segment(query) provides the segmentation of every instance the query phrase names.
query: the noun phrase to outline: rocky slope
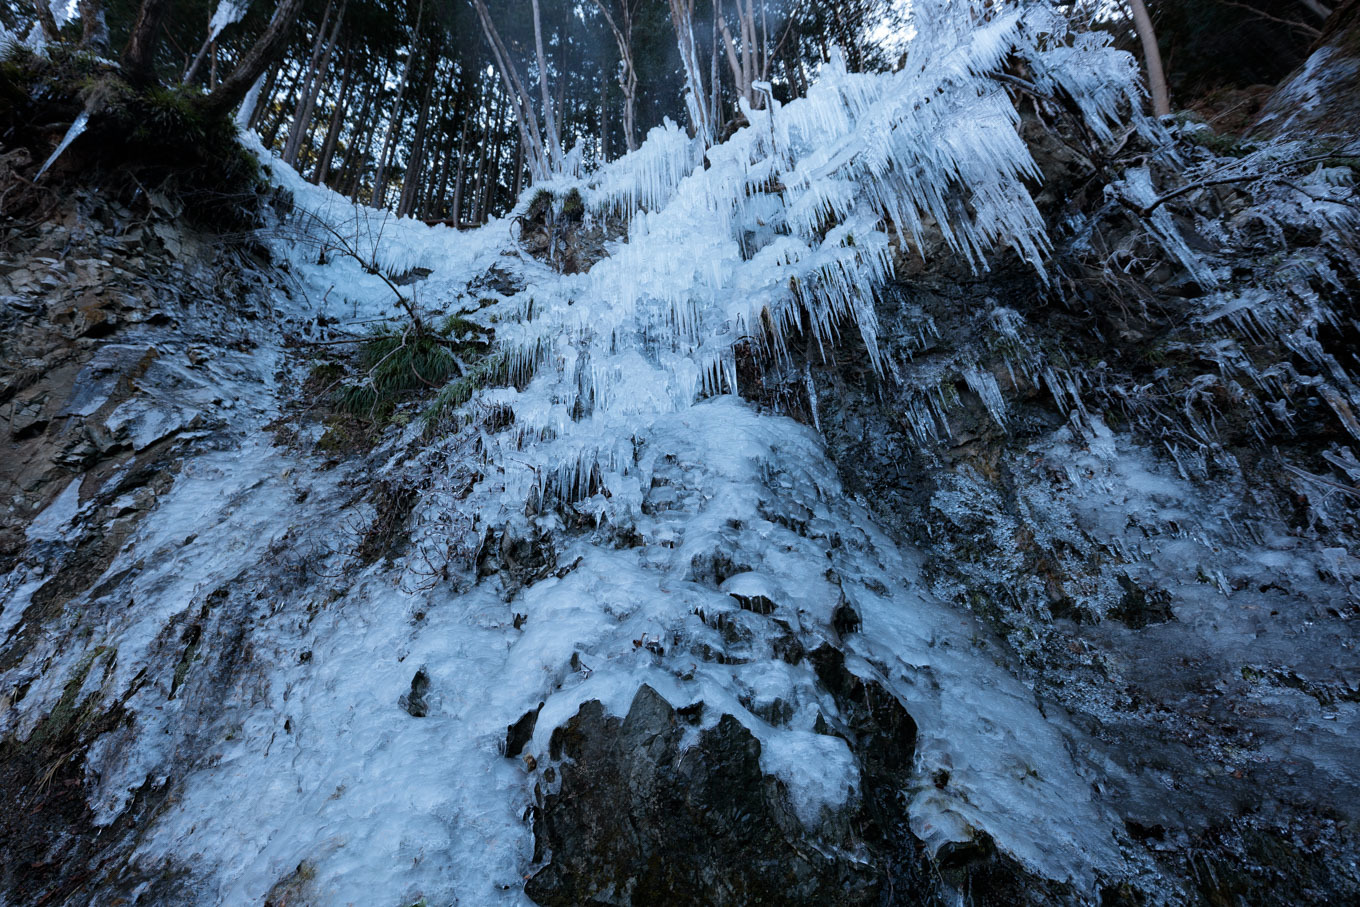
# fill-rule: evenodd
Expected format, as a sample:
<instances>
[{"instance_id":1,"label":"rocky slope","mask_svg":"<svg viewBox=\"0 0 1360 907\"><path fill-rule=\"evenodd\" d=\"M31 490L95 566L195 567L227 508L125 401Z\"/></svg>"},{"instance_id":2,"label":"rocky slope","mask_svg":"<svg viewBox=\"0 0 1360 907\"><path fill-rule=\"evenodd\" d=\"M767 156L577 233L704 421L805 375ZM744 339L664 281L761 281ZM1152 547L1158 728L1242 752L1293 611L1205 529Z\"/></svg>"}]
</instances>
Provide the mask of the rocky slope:
<instances>
[{"instance_id":1,"label":"rocky slope","mask_svg":"<svg viewBox=\"0 0 1360 907\"><path fill-rule=\"evenodd\" d=\"M799 171L775 151L776 120L759 120L700 169L681 130L658 130L634 166L525 197L513 218L464 236L352 208L274 164L281 195L260 244L193 226L175 194L112 190L75 167L45 194L32 180L39 152L5 158L32 216L11 219L4 237L5 574L0 622L0 897L13 904L974 903L1343 903L1356 897L1357 718L1356 389L1350 375L1357 283L1351 163L1333 144L1251 146L1181 124L1170 157L1135 130L1092 139L1089 123L1031 71L1016 94L1042 230L1053 241L1041 274L1011 251L975 271L929 218L880 248L895 276L873 297L833 283L821 299L797 293L815 274L763 284L750 277L808 212L779 200ZM877 233L856 222L853 234L810 225L808 258L873 259ZM770 315L709 338L706 304L766 299ZM710 278L659 258L694 233ZM847 76L838 96L853 106L878 89ZM672 222L621 217L633 205L671 212ZM735 214L708 206L732 191Z\"/></svg>"}]
</instances>

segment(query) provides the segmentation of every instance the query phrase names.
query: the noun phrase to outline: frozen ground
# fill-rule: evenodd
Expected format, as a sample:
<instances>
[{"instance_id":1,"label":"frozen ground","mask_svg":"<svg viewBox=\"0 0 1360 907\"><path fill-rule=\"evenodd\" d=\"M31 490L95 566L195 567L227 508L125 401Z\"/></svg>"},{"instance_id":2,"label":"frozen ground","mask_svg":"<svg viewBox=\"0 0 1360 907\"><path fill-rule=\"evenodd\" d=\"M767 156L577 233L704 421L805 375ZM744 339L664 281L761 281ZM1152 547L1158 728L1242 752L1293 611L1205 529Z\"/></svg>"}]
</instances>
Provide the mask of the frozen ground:
<instances>
[{"instance_id":1,"label":"frozen ground","mask_svg":"<svg viewBox=\"0 0 1360 907\"><path fill-rule=\"evenodd\" d=\"M179 875L198 904L242 904L289 892L325 904L526 903L522 880L533 871L532 772L553 731L592 698L621 715L645 682L677 707L703 700L706 726L731 713L761 741L761 768L785 781L800 818L812 827L855 799L859 778L846 741L815 729L837 706L811 674L778 654L790 636L808 650L825 640L845 650L851 670L890 689L919 725L915 775L900 797L914 833L932 849L986 835L1033 873L1092 891L1097 881L1138 872L1123 824L1093 785L1095 767L1071 755L1078 731L1010 671L988 631L967 612L944 603L923 575L920 554L900 546L844 494L820 434L792 419L759 411L738 396L738 348L749 343L778 361L797 327L828 348L853 329L875 368L880 363L874 295L888 277L891 244L940 229L950 253L981 268L995 249L1011 247L1042 273L1049 241L1024 181L1036 174L1008 96L982 77L1013 52L1028 59L1036 85L1070 91L1096 135L1112 136L1120 103L1137 96L1131 60L1088 37L1059 42L1060 22L1040 8L1003 13L981 28L942 15L918 37L922 64L885 76L852 75L832 64L807 99L747 114L752 124L706 155L672 125L656 128L642 149L594 176L546 185L558 204L577 191L590 218L627 218L628 234L585 274L564 275L517 250L513 215L468 233L388 218L312 186L275 161L272 175L298 208L272 242L293 279L271 318L252 323L252 352L224 356L212 374L211 396L233 401L74 613L51 626L3 682L24 695L0 714L0 732L29 736L71 690L120 704L130 717L92 747L85 765L97 822L111 826L147 785L166 794L129 859L149 879L130 894L155 899L158 867ZM456 429L430 440L417 419L371 459L331 462L272 444L272 432L304 370L279 336L326 318L349 324L402 316L392 288L365 261L396 276L427 268L407 292L428 318L459 314L492 330L514 381L477 392ZM1090 435L1033 451L1065 474L1092 531L1127 543L1109 508L1122 505L1165 522L1178 491L1095 421ZM352 552L374 515L365 490L389 477L420 488L405 556L362 564ZM165 374L166 400L117 412L117 429L148 445L193 411L208 387ZM64 493L29 531L34 543L58 543L81 522L78 497ZM0 630L16 621L45 577L28 563L7 577ZM479 576L477 555L493 540L503 552L521 542L535 563ZM503 756L506 728L541 705L536 732L519 760ZM999 422L1007 417L994 378L978 372L969 381ZM1326 717L1328 733L1351 736L1356 704L1341 703ZM1343 745L1326 768L1353 786ZM481 416L499 406L515 418L496 428ZM837 625L848 608L860 619L857 633ZM1339 551L1336 570L1354 571L1355 561Z\"/></svg>"}]
</instances>

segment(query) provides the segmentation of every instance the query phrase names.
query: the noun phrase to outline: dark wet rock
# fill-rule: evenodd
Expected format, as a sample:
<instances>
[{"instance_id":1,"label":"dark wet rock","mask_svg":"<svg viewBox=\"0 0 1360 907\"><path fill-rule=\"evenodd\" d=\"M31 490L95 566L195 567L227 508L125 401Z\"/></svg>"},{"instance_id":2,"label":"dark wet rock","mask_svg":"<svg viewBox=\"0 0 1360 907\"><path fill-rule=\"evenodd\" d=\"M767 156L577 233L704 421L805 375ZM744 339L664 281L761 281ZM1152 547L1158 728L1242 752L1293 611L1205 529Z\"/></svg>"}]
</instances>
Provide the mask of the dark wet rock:
<instances>
[{"instance_id":1,"label":"dark wet rock","mask_svg":"<svg viewBox=\"0 0 1360 907\"><path fill-rule=\"evenodd\" d=\"M276 882L265 896L264 907L287 907L293 905L314 903L315 891L313 884L316 875L315 868L311 862L303 860L293 870Z\"/></svg>"},{"instance_id":2,"label":"dark wet rock","mask_svg":"<svg viewBox=\"0 0 1360 907\"><path fill-rule=\"evenodd\" d=\"M770 599L763 595L743 595L735 593L728 593L739 605L743 609L763 616L767 616L774 613L777 605Z\"/></svg>"},{"instance_id":3,"label":"dark wet rock","mask_svg":"<svg viewBox=\"0 0 1360 907\"><path fill-rule=\"evenodd\" d=\"M1171 596L1165 590L1154 588L1144 588L1125 575L1120 574L1117 579L1124 592L1117 605L1108 612L1109 616L1124 623L1132 629L1140 629L1154 623L1161 623L1176 619L1170 606Z\"/></svg>"},{"instance_id":4,"label":"dark wet rock","mask_svg":"<svg viewBox=\"0 0 1360 907\"><path fill-rule=\"evenodd\" d=\"M533 736L539 714L544 704L542 701L537 707L528 711L515 722L507 727L507 733L504 753L506 757L513 758L520 755Z\"/></svg>"},{"instance_id":5,"label":"dark wet rock","mask_svg":"<svg viewBox=\"0 0 1360 907\"><path fill-rule=\"evenodd\" d=\"M608 716L599 701L586 702L566 724L554 730L537 789L539 803L533 811L538 869L525 888L531 898L543 905L614 904L936 904L968 903L977 905L1060 904L1074 901L1070 887L1035 877L997 849L986 834L954 845L932 858L909 828L900 795L911 784L917 727L905 708L879 683L853 675L840 651L824 644L810 656L820 683L833 695L839 710L830 723L819 718L817 731L845 738L860 765L860 791L838 815L825 815L817 828L808 828L794 815L784 785L759 769L760 743L729 713L695 737L689 726L703 714L702 702L676 710L649 686L640 687L625 718ZM789 718L787 706L777 701L763 711L775 722Z\"/></svg>"},{"instance_id":6,"label":"dark wet rock","mask_svg":"<svg viewBox=\"0 0 1360 907\"><path fill-rule=\"evenodd\" d=\"M844 653L824 643L808 656L822 685L834 697L841 712L841 736L845 737L871 777L889 783L910 773L916 745L917 725L899 701L878 682L864 680L846 668Z\"/></svg>"},{"instance_id":7,"label":"dark wet rock","mask_svg":"<svg viewBox=\"0 0 1360 907\"><path fill-rule=\"evenodd\" d=\"M832 612L832 627L841 638L858 631L862 622L860 615L857 611L849 602L842 600Z\"/></svg>"},{"instance_id":8,"label":"dark wet rock","mask_svg":"<svg viewBox=\"0 0 1360 907\"><path fill-rule=\"evenodd\" d=\"M431 681L426 669L422 666L413 677L409 692L399 697L399 705L413 717L418 718L425 718L429 713L429 706L427 698L431 685Z\"/></svg>"},{"instance_id":9,"label":"dark wet rock","mask_svg":"<svg viewBox=\"0 0 1360 907\"><path fill-rule=\"evenodd\" d=\"M374 483L371 496L375 510L374 518L362 538L356 552L361 563L370 564L384 558L391 560L404 551L410 539L410 517L419 499L418 490L401 482L382 480Z\"/></svg>"},{"instance_id":10,"label":"dark wet rock","mask_svg":"<svg viewBox=\"0 0 1360 907\"><path fill-rule=\"evenodd\" d=\"M103 829L109 838L73 832L92 827L94 817L88 801L92 787L85 771L87 747L102 735L118 727L126 719L121 706L102 707L97 693L81 698L86 679L110 673L117 653L100 648L82 663L55 706L24 741L10 735L0 740L0 851L6 856L0 869L0 888L12 904L64 903L78 892L88 872L74 871L103 852L106 857L122 849L116 841L133 823L146 819L149 804L158 803L164 795L151 784L136 792L131 806L111 827Z\"/></svg>"},{"instance_id":11,"label":"dark wet rock","mask_svg":"<svg viewBox=\"0 0 1360 907\"><path fill-rule=\"evenodd\" d=\"M534 532L527 535L517 534L506 528L496 529L488 527L475 556L475 567L479 578L497 576L502 584L503 594L507 601L523 588L553 573L558 568L557 551L551 533Z\"/></svg>"},{"instance_id":12,"label":"dark wet rock","mask_svg":"<svg viewBox=\"0 0 1360 907\"><path fill-rule=\"evenodd\" d=\"M1243 894L1299 879L1299 903L1349 903L1359 847L1347 834L1313 835L1298 857L1293 829L1360 815L1360 780L1336 735L1318 729L1353 720L1339 675L1355 674L1353 575L1327 567L1332 553L1355 551L1357 528L1353 507L1355 430L1327 375L1350 369L1359 286L1350 235L1289 234L1289 253L1339 275L1315 298L1308 282L1280 281L1278 241L1244 230L1229 249L1204 230L1190 241L1225 268L1225 293L1296 294L1331 311L1339 326L1316 331L1308 363L1286 346L1300 328L1287 318L1259 333L1199 317L1210 298L1161 254L1150 250L1147 268L1111 286L1099 269L1147 241L1143 224L1123 215L1100 222L1101 248L1079 250L1059 225L1067 215L1091 216L1104 186L1072 144L1055 138L1027 116L1021 127L1045 176L1038 203L1057 240L1052 261L1072 284L1056 295L1018 260L998 260L989 274L967 274L926 250L898 249L897 280L877 301L878 342L891 374L875 374L853 330L829 356L794 339L789 363L772 367L739 359L746 399L820 428L846 490L921 558L926 584L937 597L980 618L999 639L986 644L1033 686L1042 708L1069 716L1103 794L1154 871L1076 900L1116 904L1199 891L1204 903L1283 903L1276 894ZM1284 404L1245 380L1217 382L1204 365L1232 346L1259 372L1299 370L1299 396ZM1247 210L1255 191L1237 185L1230 193L1186 193L1177 216L1191 220ZM1110 456L1157 476L1167 490L1148 495L1116 473L1095 474L1097 422ZM1337 91L1316 108L1338 122L1356 94ZM1328 29L1330 43L1354 32L1354 0ZM846 716L826 714L817 729L855 740ZM1350 63L1313 73L1317 89ZM1308 115L1284 90L1278 110ZM1313 564L1296 575L1265 564ZM865 777L865 810L872 809L874 784ZM1274 841L1249 853L1235 842ZM1230 884L1235 860L1251 869ZM1016 904L1043 897L1021 891ZM980 839L973 854L989 864ZM824 675L827 655L812 658Z\"/></svg>"},{"instance_id":13,"label":"dark wet rock","mask_svg":"<svg viewBox=\"0 0 1360 907\"><path fill-rule=\"evenodd\" d=\"M753 566L732 560L730 551L723 548L717 548L709 552L697 554L692 558L688 579L717 587L734 575L750 572Z\"/></svg>"},{"instance_id":14,"label":"dark wet rock","mask_svg":"<svg viewBox=\"0 0 1360 907\"><path fill-rule=\"evenodd\" d=\"M805 655L805 648L799 638L791 631L786 623L780 628L785 631L773 641L772 645L775 656L787 663L794 666L800 664Z\"/></svg>"},{"instance_id":15,"label":"dark wet rock","mask_svg":"<svg viewBox=\"0 0 1360 907\"><path fill-rule=\"evenodd\" d=\"M597 262L606 256L606 244L624 235L625 225L616 217L588 217L580 192L573 189L559 197L544 189L534 195L523 215L517 218L520 245L529 254L546 262L563 273L570 274L587 271Z\"/></svg>"},{"instance_id":16,"label":"dark wet rock","mask_svg":"<svg viewBox=\"0 0 1360 907\"><path fill-rule=\"evenodd\" d=\"M1330 4L1334 9L1305 63L1285 80L1267 101L1256 125L1256 132L1276 135L1305 130L1353 137L1360 132L1360 95L1354 89L1360 74L1360 4L1353 0Z\"/></svg>"},{"instance_id":17,"label":"dark wet rock","mask_svg":"<svg viewBox=\"0 0 1360 907\"><path fill-rule=\"evenodd\" d=\"M599 701L587 702L567 724L553 731L550 750L561 783L544 797L535 819L538 859L547 863L529 880L525 891L538 903L548 905L693 903L698 904L878 904L881 892L875 872L833 842L819 841L800 824L778 782L760 772L760 743L734 717L725 714L688 749L681 747L686 725L673 707L648 686L641 687L624 719L607 716Z\"/></svg>"},{"instance_id":18,"label":"dark wet rock","mask_svg":"<svg viewBox=\"0 0 1360 907\"><path fill-rule=\"evenodd\" d=\"M1353 862L1335 859L1334 854L1355 847L1353 832L1345 823L1322 818L1261 826L1248 823L1231 823L1208 830L1193 841L1185 854L1186 869L1201 903L1209 905L1268 905L1282 907L1307 904L1327 905L1360 903L1360 869Z\"/></svg>"}]
</instances>

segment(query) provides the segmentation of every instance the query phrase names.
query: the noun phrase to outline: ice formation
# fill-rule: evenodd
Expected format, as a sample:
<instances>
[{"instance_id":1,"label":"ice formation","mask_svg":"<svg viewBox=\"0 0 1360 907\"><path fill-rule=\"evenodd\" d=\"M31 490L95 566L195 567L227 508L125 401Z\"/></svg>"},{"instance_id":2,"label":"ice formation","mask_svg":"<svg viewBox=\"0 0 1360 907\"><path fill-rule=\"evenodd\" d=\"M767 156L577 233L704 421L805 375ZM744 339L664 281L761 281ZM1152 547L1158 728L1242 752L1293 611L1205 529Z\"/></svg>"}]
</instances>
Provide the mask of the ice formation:
<instances>
[{"instance_id":1,"label":"ice formation","mask_svg":"<svg viewBox=\"0 0 1360 907\"><path fill-rule=\"evenodd\" d=\"M87 128L89 119L89 110L83 110L70 125L62 139L52 153L44 162L36 175L35 180L42 177L53 164L57 161L60 156Z\"/></svg>"},{"instance_id":2,"label":"ice formation","mask_svg":"<svg viewBox=\"0 0 1360 907\"><path fill-rule=\"evenodd\" d=\"M620 714L643 682L678 706L703 699L710 715L735 714L763 744L763 767L783 778L809 824L854 795L857 779L844 745L811 729L827 695L768 651L781 623L810 638L830 637L833 612L848 603L862 616L863 631L844 640L851 668L894 691L920 726L919 784L903 796L914 831L933 848L986 830L1002 848L1042 875L1086 884L1120 862L1114 824L1067 753L1058 718L1042 716L1030 692L977 645L978 625L935 600L919 583L919 567L843 495L817 435L789 419L757 412L737 397L739 349L778 361L795 331L829 349L845 329L858 331L878 369L873 295L889 276L892 242L922 246L930 230L974 269L1009 248L1043 272L1047 237L1025 183L1037 176L1004 84L989 77L1019 59L1039 88L1072 96L1095 134L1110 136L1140 97L1132 60L1089 35L1070 36L1061 17L1041 4L1006 5L983 18L962 2L916 2L918 32L900 72L859 75L833 59L805 99L745 112L749 124L724 143L705 149L672 123L653 129L642 148L594 174L537 186L533 191L580 192L588 217L627 219L627 235L586 273L564 275L516 251L512 216L465 235L357 208L272 163L301 212L275 245L298 277L297 293L278 305L300 320L322 308L353 322L396 315L391 288L360 265L366 259L394 274L429 268L414 297L425 312L458 313L492 327L513 382L479 391L466 411L510 410L513 424L494 431L475 419L396 469L424 477L411 548L453 561L491 538L555 538L557 567L511 589L492 578L432 579L417 562L354 567L342 585L316 580L346 568L325 537L355 469L324 473L259 440L276 401L259 397L237 416L244 447L200 457L135 541L143 567L130 592L140 607L114 610L87 652L34 652L53 661L3 728L30 723L57 700L72 676L122 696L136 728L107 738L91 758L101 820L112 821L139 787L189 757L194 769L138 847L141 861L176 860L217 904L259 902L277 881L306 863L325 902L412 901L517 904L533 846L522 815L532 796L521 768L497 752L508 725L543 701L531 754L588 698ZM206 732L183 737L191 705L135 680L171 610L209 599L224 588L217 619L250 623L251 668L216 702ZM743 627L743 658L711 663L693 654L716 634L704 617L720 614ZM417 721L396 705L419 668L432 679L429 715ZM225 385L240 388L273 372L276 339ZM273 552L310 547L314 560L282 582ZM967 378L999 422L1007 417L994 377ZM742 611L732 596L758 589L778 606L773 616ZM504 296L476 282L495 267L511 275L519 290ZM783 725L759 717L776 697L794 709ZM946 791L927 780L942 769L952 778ZM57 532L66 509L39 530Z\"/></svg>"},{"instance_id":3,"label":"ice formation","mask_svg":"<svg viewBox=\"0 0 1360 907\"><path fill-rule=\"evenodd\" d=\"M215 10L209 25L209 41L215 40L225 28L239 21L246 14L248 3L243 0L221 0Z\"/></svg>"}]
</instances>

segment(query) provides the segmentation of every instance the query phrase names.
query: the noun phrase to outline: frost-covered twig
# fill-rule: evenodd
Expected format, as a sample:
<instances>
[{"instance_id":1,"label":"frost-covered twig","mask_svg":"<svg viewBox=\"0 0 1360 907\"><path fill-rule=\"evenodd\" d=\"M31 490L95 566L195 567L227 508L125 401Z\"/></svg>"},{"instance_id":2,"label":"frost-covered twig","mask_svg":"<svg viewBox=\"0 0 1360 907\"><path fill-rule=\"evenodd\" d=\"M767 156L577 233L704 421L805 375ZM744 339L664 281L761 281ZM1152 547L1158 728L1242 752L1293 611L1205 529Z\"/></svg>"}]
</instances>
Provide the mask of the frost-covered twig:
<instances>
[{"instance_id":1,"label":"frost-covered twig","mask_svg":"<svg viewBox=\"0 0 1360 907\"><path fill-rule=\"evenodd\" d=\"M420 336L429 332L416 309L413 300L407 297L377 263L376 257L365 257L357 250L355 242L315 212L303 212L310 222L318 225L336 241L332 249L358 262L366 272L378 277L395 295L399 305L407 312Z\"/></svg>"},{"instance_id":2,"label":"frost-covered twig","mask_svg":"<svg viewBox=\"0 0 1360 907\"><path fill-rule=\"evenodd\" d=\"M1298 477L1333 489L1360 499L1360 488L1344 484L1312 473L1287 463L1283 463L1283 468Z\"/></svg>"},{"instance_id":3,"label":"frost-covered twig","mask_svg":"<svg viewBox=\"0 0 1360 907\"><path fill-rule=\"evenodd\" d=\"M1148 204L1139 206L1120 195L1121 202L1141 216L1148 217L1164 204L1196 190L1216 186L1263 180L1269 180L1277 177L1257 171L1236 174L1231 176L1216 177L1214 174L1227 172L1243 165L1228 164L1222 167L1204 179L1195 180L1164 194ZM1280 167L1297 167L1337 158L1337 154L1333 152L1294 160L1280 162Z\"/></svg>"}]
</instances>

